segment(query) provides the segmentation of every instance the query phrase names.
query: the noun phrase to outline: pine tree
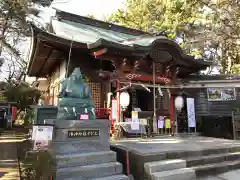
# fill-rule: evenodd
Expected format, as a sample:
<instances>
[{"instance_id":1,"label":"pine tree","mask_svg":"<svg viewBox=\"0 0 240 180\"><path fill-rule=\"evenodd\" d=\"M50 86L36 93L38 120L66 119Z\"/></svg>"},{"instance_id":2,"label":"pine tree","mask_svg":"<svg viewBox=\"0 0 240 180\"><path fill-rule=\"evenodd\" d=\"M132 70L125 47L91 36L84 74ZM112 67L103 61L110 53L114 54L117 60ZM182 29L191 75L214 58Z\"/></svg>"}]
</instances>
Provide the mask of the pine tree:
<instances>
[{"instance_id":1,"label":"pine tree","mask_svg":"<svg viewBox=\"0 0 240 180\"><path fill-rule=\"evenodd\" d=\"M202 57L208 60L212 60L215 65L219 65L221 68L221 73L230 73L239 72L238 68L240 63L240 14L240 1L232 0L155 0L127 0L125 8L119 10L110 17L108 21L121 25L149 32L155 34L159 34L159 32L166 32L171 39L180 38L182 41L181 46L188 54Z\"/></svg>"}]
</instances>

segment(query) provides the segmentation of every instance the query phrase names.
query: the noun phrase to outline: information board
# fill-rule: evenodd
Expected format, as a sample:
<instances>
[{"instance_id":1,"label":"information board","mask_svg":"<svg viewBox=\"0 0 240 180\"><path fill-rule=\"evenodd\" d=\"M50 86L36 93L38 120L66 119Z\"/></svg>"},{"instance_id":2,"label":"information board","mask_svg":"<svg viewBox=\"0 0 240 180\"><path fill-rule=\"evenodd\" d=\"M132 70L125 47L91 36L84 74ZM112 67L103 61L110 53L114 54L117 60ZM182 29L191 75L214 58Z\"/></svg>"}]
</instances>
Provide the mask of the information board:
<instances>
[{"instance_id":1,"label":"information board","mask_svg":"<svg viewBox=\"0 0 240 180\"><path fill-rule=\"evenodd\" d=\"M34 145L33 149L36 150L40 150L47 149L48 145L49 145L49 141L51 141L53 137L53 126L34 125L33 127L32 136L32 140L34 141Z\"/></svg>"}]
</instances>

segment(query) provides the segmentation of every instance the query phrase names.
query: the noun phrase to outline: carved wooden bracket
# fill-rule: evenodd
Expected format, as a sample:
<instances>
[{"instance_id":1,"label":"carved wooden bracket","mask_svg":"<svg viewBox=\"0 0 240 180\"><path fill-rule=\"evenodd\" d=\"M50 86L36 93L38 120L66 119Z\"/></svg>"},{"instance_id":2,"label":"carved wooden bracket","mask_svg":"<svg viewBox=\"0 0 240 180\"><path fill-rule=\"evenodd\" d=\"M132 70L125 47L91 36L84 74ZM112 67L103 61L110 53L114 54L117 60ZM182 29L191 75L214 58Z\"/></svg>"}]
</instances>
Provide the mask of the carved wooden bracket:
<instances>
[{"instance_id":1,"label":"carved wooden bracket","mask_svg":"<svg viewBox=\"0 0 240 180\"><path fill-rule=\"evenodd\" d=\"M156 74L161 75L162 75L163 71L163 65L160 63L156 63L155 67L156 73Z\"/></svg>"},{"instance_id":2,"label":"carved wooden bracket","mask_svg":"<svg viewBox=\"0 0 240 180\"><path fill-rule=\"evenodd\" d=\"M134 60L134 61L131 73L136 73L136 72L140 67L140 61L138 60Z\"/></svg>"},{"instance_id":3,"label":"carved wooden bracket","mask_svg":"<svg viewBox=\"0 0 240 180\"><path fill-rule=\"evenodd\" d=\"M176 68L175 74L178 75L180 73L180 69L181 68L177 67Z\"/></svg>"},{"instance_id":4,"label":"carved wooden bracket","mask_svg":"<svg viewBox=\"0 0 240 180\"><path fill-rule=\"evenodd\" d=\"M127 66L127 60L128 59L124 58L121 63L121 68L125 68L123 67Z\"/></svg>"},{"instance_id":5,"label":"carved wooden bracket","mask_svg":"<svg viewBox=\"0 0 240 180\"><path fill-rule=\"evenodd\" d=\"M169 64L167 67L166 65L165 71L165 75L166 77L170 77L171 76L170 72L171 73L170 71L171 67Z\"/></svg>"}]
</instances>

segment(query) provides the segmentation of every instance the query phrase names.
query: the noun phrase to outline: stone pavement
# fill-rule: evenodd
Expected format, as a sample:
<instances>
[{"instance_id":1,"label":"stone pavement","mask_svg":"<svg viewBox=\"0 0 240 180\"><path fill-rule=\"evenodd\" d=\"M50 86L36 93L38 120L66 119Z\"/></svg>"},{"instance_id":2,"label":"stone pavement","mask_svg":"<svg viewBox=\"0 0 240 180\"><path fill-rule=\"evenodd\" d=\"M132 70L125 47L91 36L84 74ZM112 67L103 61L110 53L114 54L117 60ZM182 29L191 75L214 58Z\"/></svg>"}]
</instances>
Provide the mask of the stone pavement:
<instances>
[{"instance_id":1,"label":"stone pavement","mask_svg":"<svg viewBox=\"0 0 240 180\"><path fill-rule=\"evenodd\" d=\"M209 176L204 178L198 179L201 180L239 180L240 178L240 170L233 170L235 171L231 171L221 174L220 174L216 176Z\"/></svg>"},{"instance_id":2,"label":"stone pavement","mask_svg":"<svg viewBox=\"0 0 240 180\"><path fill-rule=\"evenodd\" d=\"M118 140L112 140L111 143L113 145L119 145L135 151L139 153L161 153L179 151L195 151L207 149L213 149L227 147L233 147L240 146L240 141L238 140L233 141L235 140L222 139L206 137L199 136L187 137L180 137L162 136L164 137L145 138L147 139L139 138L124 139Z\"/></svg>"},{"instance_id":3,"label":"stone pavement","mask_svg":"<svg viewBox=\"0 0 240 180\"><path fill-rule=\"evenodd\" d=\"M20 143L23 138L22 136L19 136L14 133L16 132L12 132L8 131L9 132L4 132L4 133L0 135L0 180L19 180L20 178L18 162L17 153L17 144L19 141Z\"/></svg>"}]
</instances>

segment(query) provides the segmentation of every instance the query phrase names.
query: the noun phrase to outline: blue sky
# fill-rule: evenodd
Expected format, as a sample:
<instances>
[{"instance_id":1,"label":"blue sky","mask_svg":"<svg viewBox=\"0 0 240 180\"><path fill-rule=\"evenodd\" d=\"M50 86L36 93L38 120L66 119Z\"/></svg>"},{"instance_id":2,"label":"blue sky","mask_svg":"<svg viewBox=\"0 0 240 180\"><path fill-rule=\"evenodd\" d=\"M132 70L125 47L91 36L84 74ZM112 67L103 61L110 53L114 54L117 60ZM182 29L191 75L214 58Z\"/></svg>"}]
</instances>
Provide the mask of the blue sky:
<instances>
[{"instance_id":1,"label":"blue sky","mask_svg":"<svg viewBox=\"0 0 240 180\"><path fill-rule=\"evenodd\" d=\"M57 8L63 10L76 14L81 15L93 14L94 15L99 19L104 19L104 17L105 17L118 10L118 9L123 7L124 5L125 0L54 0L52 4L52 6Z\"/></svg>"}]
</instances>

